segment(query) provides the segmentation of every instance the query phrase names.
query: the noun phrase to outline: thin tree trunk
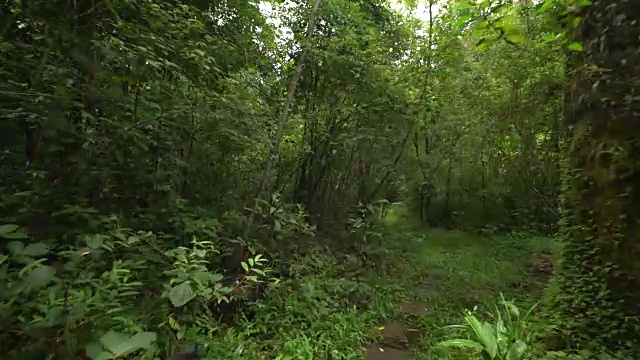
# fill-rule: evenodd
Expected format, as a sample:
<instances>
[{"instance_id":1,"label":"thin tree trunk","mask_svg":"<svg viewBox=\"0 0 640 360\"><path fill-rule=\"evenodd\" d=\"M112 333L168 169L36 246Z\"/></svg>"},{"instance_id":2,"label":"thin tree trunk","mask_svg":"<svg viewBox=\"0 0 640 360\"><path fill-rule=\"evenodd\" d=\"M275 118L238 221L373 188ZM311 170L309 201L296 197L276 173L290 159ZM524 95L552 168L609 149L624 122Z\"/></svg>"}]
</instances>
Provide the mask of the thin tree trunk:
<instances>
[{"instance_id":1,"label":"thin tree trunk","mask_svg":"<svg viewBox=\"0 0 640 360\"><path fill-rule=\"evenodd\" d=\"M271 172L277 157L279 145L282 140L288 118L289 110L293 102L296 90L304 65L306 58L306 50L304 44L302 44L302 49L292 78L289 85L287 96L281 110L277 123L276 134L272 140L270 152L261 177L259 181L258 191L256 195L256 199L262 198L267 189ZM306 36L307 40L311 39L321 1L322 0L315 0L309 19ZM255 213L258 209L260 203L256 200L255 202L254 209L249 216L243 235L244 239L248 238L255 220Z\"/></svg>"}]
</instances>

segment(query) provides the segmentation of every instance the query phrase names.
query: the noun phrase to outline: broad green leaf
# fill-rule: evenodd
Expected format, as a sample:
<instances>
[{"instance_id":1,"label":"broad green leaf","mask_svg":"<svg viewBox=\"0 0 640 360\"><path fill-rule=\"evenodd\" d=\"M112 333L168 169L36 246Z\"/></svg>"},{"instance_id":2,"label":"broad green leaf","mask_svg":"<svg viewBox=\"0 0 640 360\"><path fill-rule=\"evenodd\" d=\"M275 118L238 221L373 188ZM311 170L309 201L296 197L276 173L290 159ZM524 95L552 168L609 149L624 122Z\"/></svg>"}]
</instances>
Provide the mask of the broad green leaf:
<instances>
[{"instance_id":1,"label":"broad green leaf","mask_svg":"<svg viewBox=\"0 0 640 360\"><path fill-rule=\"evenodd\" d=\"M512 302L510 301L503 301L503 304L506 309L507 309L509 314L517 318L518 317L520 316L520 312L516 305Z\"/></svg>"},{"instance_id":2,"label":"broad green leaf","mask_svg":"<svg viewBox=\"0 0 640 360\"><path fill-rule=\"evenodd\" d=\"M87 356L93 360L106 360L113 359L113 355L108 352L104 351L103 347L100 344L96 343L89 343L85 348L85 352Z\"/></svg>"},{"instance_id":3,"label":"broad green leaf","mask_svg":"<svg viewBox=\"0 0 640 360\"><path fill-rule=\"evenodd\" d=\"M484 346L490 358L493 359L497 356L498 346L495 336L493 328L490 323L481 323L475 316L468 314L465 319L480 343Z\"/></svg>"},{"instance_id":4,"label":"broad green leaf","mask_svg":"<svg viewBox=\"0 0 640 360\"><path fill-rule=\"evenodd\" d=\"M494 330L492 325L486 322L483 325L483 332L482 338L485 343L486 350L491 358L492 360L497 356L498 352L498 346L497 339L494 335Z\"/></svg>"},{"instance_id":5,"label":"broad green leaf","mask_svg":"<svg viewBox=\"0 0 640 360\"><path fill-rule=\"evenodd\" d=\"M220 293L225 294L227 294L233 291L235 289L231 287L222 287L218 289Z\"/></svg>"},{"instance_id":6,"label":"broad green leaf","mask_svg":"<svg viewBox=\"0 0 640 360\"><path fill-rule=\"evenodd\" d=\"M193 299L196 296L191 286L188 282L184 282L172 288L169 293L169 298L174 307L179 307L183 306Z\"/></svg>"},{"instance_id":7,"label":"broad green leaf","mask_svg":"<svg viewBox=\"0 0 640 360\"><path fill-rule=\"evenodd\" d=\"M506 39L514 43L519 44L525 44L527 43L527 39L523 36L518 34L508 34L504 37L506 37Z\"/></svg>"},{"instance_id":8,"label":"broad green leaf","mask_svg":"<svg viewBox=\"0 0 640 360\"><path fill-rule=\"evenodd\" d=\"M12 255L21 255L25 247L23 243L19 241L12 241L7 244L7 248Z\"/></svg>"},{"instance_id":9,"label":"broad green leaf","mask_svg":"<svg viewBox=\"0 0 640 360\"><path fill-rule=\"evenodd\" d=\"M455 6L456 9L458 10L473 9L474 7L473 3L469 1L460 1L462 2L458 2Z\"/></svg>"},{"instance_id":10,"label":"broad green leaf","mask_svg":"<svg viewBox=\"0 0 640 360\"><path fill-rule=\"evenodd\" d=\"M484 347L479 343L475 341L467 339L453 339L444 341L438 343L438 346L445 347L457 347L470 348L478 350L484 350Z\"/></svg>"},{"instance_id":11,"label":"broad green leaf","mask_svg":"<svg viewBox=\"0 0 640 360\"><path fill-rule=\"evenodd\" d=\"M126 351L127 348L126 343L129 339L129 335L124 333L114 331L110 331L105 334L99 340L103 347L113 354L114 356L118 356Z\"/></svg>"},{"instance_id":12,"label":"broad green leaf","mask_svg":"<svg viewBox=\"0 0 640 360\"><path fill-rule=\"evenodd\" d=\"M248 272L249 271L249 267L247 263L245 262L241 262L241 264L242 268L246 271L244 272Z\"/></svg>"},{"instance_id":13,"label":"broad green leaf","mask_svg":"<svg viewBox=\"0 0 640 360\"><path fill-rule=\"evenodd\" d=\"M0 238L11 239L26 239L27 237L26 233L16 225L12 224L6 224L4 225L0 225Z\"/></svg>"},{"instance_id":14,"label":"broad green leaf","mask_svg":"<svg viewBox=\"0 0 640 360\"><path fill-rule=\"evenodd\" d=\"M25 279L29 285L36 288L40 287L45 286L51 282L54 278L55 274L55 270L53 267L45 265L39 265L29 272Z\"/></svg>"},{"instance_id":15,"label":"broad green leaf","mask_svg":"<svg viewBox=\"0 0 640 360\"><path fill-rule=\"evenodd\" d=\"M94 250L99 248L103 245L104 241L104 240L102 236L91 236L86 239L87 245L90 249Z\"/></svg>"},{"instance_id":16,"label":"broad green leaf","mask_svg":"<svg viewBox=\"0 0 640 360\"><path fill-rule=\"evenodd\" d=\"M193 278L199 282L200 283L204 284L208 283L212 280L214 276L215 275L208 271L198 271L193 273Z\"/></svg>"},{"instance_id":17,"label":"broad green leaf","mask_svg":"<svg viewBox=\"0 0 640 360\"><path fill-rule=\"evenodd\" d=\"M140 332L126 340L121 346L121 352L115 354L118 356L122 356L127 355L135 351L142 349L147 349L151 347L152 343L156 341L157 336L155 332Z\"/></svg>"},{"instance_id":18,"label":"broad green leaf","mask_svg":"<svg viewBox=\"0 0 640 360\"><path fill-rule=\"evenodd\" d=\"M4 225L0 225L0 236L13 232L19 228L17 225L11 224L6 224Z\"/></svg>"},{"instance_id":19,"label":"broad green leaf","mask_svg":"<svg viewBox=\"0 0 640 360\"><path fill-rule=\"evenodd\" d=\"M506 360L518 360L522 359L525 354L527 350L527 345L524 341L520 340L518 340L511 344L509 348L507 355Z\"/></svg>"},{"instance_id":20,"label":"broad green leaf","mask_svg":"<svg viewBox=\"0 0 640 360\"><path fill-rule=\"evenodd\" d=\"M546 12L554 7L555 3L555 1L553 0L547 0L541 4L537 11L539 14Z\"/></svg>"},{"instance_id":21,"label":"broad green leaf","mask_svg":"<svg viewBox=\"0 0 640 360\"><path fill-rule=\"evenodd\" d=\"M583 48L581 44L577 42L574 42L570 44L569 43L568 48L569 50L578 52L583 51Z\"/></svg>"},{"instance_id":22,"label":"broad green leaf","mask_svg":"<svg viewBox=\"0 0 640 360\"><path fill-rule=\"evenodd\" d=\"M30 244L22 251L22 255L30 256L35 257L39 257L44 255L48 252L49 248L47 244L41 243L33 243L35 244Z\"/></svg>"},{"instance_id":23,"label":"broad green leaf","mask_svg":"<svg viewBox=\"0 0 640 360\"><path fill-rule=\"evenodd\" d=\"M474 49L476 50L480 50L486 48L491 45L490 41L486 38L483 37L476 43Z\"/></svg>"}]
</instances>

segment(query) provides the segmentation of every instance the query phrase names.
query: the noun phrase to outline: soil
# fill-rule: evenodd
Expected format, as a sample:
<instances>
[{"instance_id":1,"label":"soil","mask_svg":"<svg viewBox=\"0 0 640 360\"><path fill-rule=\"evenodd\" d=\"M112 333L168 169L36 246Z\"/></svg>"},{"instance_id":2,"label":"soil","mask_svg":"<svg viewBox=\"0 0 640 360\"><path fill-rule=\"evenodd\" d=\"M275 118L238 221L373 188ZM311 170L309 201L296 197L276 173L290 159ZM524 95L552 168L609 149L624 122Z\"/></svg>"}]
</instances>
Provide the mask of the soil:
<instances>
[{"instance_id":1,"label":"soil","mask_svg":"<svg viewBox=\"0 0 640 360\"><path fill-rule=\"evenodd\" d=\"M365 350L365 360L400 360L409 359L410 347L418 343L423 334L420 329L412 328L407 324L406 320L391 320L378 327L382 334L382 339L377 343L372 344ZM429 311L428 307L425 303L418 301L404 302L399 305L403 319L428 315ZM429 277L420 280L415 289L414 294L421 298L428 298L437 295L439 290L435 279Z\"/></svg>"}]
</instances>

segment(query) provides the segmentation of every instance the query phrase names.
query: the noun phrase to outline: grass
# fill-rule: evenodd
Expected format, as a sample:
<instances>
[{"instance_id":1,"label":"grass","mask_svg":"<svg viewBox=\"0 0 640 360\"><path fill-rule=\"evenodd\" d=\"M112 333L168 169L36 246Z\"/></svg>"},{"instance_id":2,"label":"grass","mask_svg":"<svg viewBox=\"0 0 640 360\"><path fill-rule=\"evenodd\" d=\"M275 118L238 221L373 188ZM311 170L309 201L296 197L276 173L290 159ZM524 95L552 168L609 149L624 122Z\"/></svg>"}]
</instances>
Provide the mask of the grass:
<instances>
[{"instance_id":1,"label":"grass","mask_svg":"<svg viewBox=\"0 0 640 360\"><path fill-rule=\"evenodd\" d=\"M301 277L277 287L270 291L255 315L240 325L225 329L209 345L210 358L244 359L362 359L363 349L379 335L378 326L385 320L403 318L399 311L399 304L404 301L420 301L428 308L428 314L408 320L411 326L420 329L423 335L420 343L412 348L412 359L471 359L468 354L435 346L449 335L443 328L449 325L462 323L464 308L493 306L503 292L506 299L515 299L518 305L525 309L540 300L545 279L531 275L530 268L532 261L547 252L553 252L556 246L554 239L520 235L514 236L484 237L463 232L432 229L421 229L411 224L399 212L391 212L388 219L390 233L384 240L386 253L378 254L374 264L368 264L351 255L329 253L326 249L319 247L305 258L294 264ZM438 292L425 295L416 293L426 278L437 281ZM367 265L376 265L379 272L366 269Z\"/></svg>"},{"instance_id":2,"label":"grass","mask_svg":"<svg viewBox=\"0 0 640 360\"><path fill-rule=\"evenodd\" d=\"M380 319L393 317L396 312L395 300L403 289L391 278L358 268L362 265L349 256L332 254L319 247L311 254L294 264L295 272L302 275L298 278L287 281L269 291L254 315L237 325L224 329L210 341L206 358L223 359L361 359L362 349L375 335L374 331Z\"/></svg>"},{"instance_id":3,"label":"grass","mask_svg":"<svg viewBox=\"0 0 640 360\"><path fill-rule=\"evenodd\" d=\"M457 231L429 230L420 237L413 237L420 240L413 259L417 273L434 277L440 285L437 295L423 300L432 311L432 316L421 317L416 325L422 329L425 335L421 344L415 351L414 359L433 359L466 358L459 354L454 356L449 349L441 349L434 345L446 338L448 334L443 328L449 325L463 323L463 310L477 307L487 310L498 301L501 293L508 299L514 299L521 308L526 309L540 300L546 279L534 276L530 272L532 260L555 248L556 242L549 238L523 237L511 237L505 236L492 238L480 237Z\"/></svg>"},{"instance_id":4,"label":"grass","mask_svg":"<svg viewBox=\"0 0 640 360\"><path fill-rule=\"evenodd\" d=\"M413 320L412 326L421 329L423 334L421 343L413 349L412 359L471 359L468 354L441 348L436 345L452 334L443 328L450 325L463 323L463 311L477 306L480 311L488 310L496 304L502 292L506 299L514 300L521 309L528 309L541 300L548 278L532 273L540 259L551 260L551 254L559 253L559 239L522 234L514 234L507 236L481 236L465 232L437 229L428 229L411 222L401 209L393 209L387 219L388 225L408 248L409 260L413 273L408 279L402 276L406 290L404 297L413 301L422 301L431 314ZM438 285L438 292L427 297L417 295L411 290L425 277L435 280Z\"/></svg>"}]
</instances>

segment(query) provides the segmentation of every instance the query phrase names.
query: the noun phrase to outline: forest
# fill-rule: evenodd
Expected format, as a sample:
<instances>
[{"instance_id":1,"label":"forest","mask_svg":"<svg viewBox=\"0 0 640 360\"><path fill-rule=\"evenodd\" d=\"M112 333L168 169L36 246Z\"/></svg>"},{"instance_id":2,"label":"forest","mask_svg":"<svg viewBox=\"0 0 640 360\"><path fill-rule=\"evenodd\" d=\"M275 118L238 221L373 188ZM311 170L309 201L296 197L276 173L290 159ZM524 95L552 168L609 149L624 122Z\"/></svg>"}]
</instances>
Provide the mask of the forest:
<instances>
[{"instance_id":1,"label":"forest","mask_svg":"<svg viewBox=\"0 0 640 360\"><path fill-rule=\"evenodd\" d=\"M630 0L2 0L0 6L0 352L2 359L183 360L193 359L308 360L314 359L423 360L640 359L640 2Z\"/></svg>"}]
</instances>

